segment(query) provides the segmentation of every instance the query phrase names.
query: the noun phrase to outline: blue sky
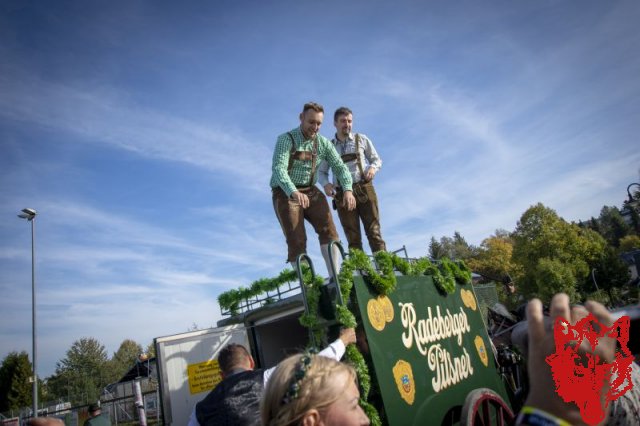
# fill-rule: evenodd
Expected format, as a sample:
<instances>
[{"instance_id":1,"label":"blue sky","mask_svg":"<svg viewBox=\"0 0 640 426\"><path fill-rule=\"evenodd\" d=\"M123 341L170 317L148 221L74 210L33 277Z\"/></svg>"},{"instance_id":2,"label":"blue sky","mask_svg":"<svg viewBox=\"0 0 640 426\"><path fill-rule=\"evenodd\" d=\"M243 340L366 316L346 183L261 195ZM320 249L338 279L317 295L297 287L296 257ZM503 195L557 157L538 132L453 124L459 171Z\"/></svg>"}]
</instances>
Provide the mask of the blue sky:
<instances>
[{"instance_id":1,"label":"blue sky","mask_svg":"<svg viewBox=\"0 0 640 426\"><path fill-rule=\"evenodd\" d=\"M634 1L343 1L31 2L8 0L0 4L0 342L0 354L31 349L30 227L15 216L24 207L36 208L36 265L38 304L39 374L48 377L74 340L88 335L99 339L111 354L126 337L146 345L155 337L186 331L194 322L201 327L213 326L221 316L216 299L220 292L275 275L285 267L286 247L271 205L269 182L272 151L278 134L296 127L301 106L310 99L322 103L329 114L320 133L333 135L332 112L342 104L354 109L354 129L371 137L384 162L376 178L384 236L390 250L406 245L411 256L425 256L429 237L452 236L457 229L471 244L478 244L498 228L513 230L521 214L531 205L541 201L569 221L597 217L602 205L622 205L628 183L639 181L640 87L640 2ZM324 270L314 234L310 230L310 255Z\"/></svg>"}]
</instances>

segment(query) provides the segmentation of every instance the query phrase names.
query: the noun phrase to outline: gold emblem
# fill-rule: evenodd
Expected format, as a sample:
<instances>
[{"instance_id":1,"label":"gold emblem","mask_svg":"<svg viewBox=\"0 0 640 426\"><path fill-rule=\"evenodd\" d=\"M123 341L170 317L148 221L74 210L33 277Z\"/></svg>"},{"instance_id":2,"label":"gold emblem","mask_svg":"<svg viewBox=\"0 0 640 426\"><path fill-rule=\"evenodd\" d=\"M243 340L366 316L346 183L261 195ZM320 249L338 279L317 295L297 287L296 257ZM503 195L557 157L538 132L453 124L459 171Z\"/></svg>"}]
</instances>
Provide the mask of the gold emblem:
<instances>
[{"instance_id":1,"label":"gold emblem","mask_svg":"<svg viewBox=\"0 0 640 426\"><path fill-rule=\"evenodd\" d=\"M476 300L472 291L470 290L462 289L460 294L464 305L476 312L477 306Z\"/></svg>"},{"instance_id":2,"label":"gold emblem","mask_svg":"<svg viewBox=\"0 0 640 426\"><path fill-rule=\"evenodd\" d=\"M407 362L403 360L398 360L392 370L396 385L401 397L407 404L412 405L415 399L415 385L411 365Z\"/></svg>"},{"instance_id":3,"label":"gold emblem","mask_svg":"<svg viewBox=\"0 0 640 426\"><path fill-rule=\"evenodd\" d=\"M386 296L379 296L377 299L379 303L383 310L385 319L386 322L390 322L393 321L394 317L394 312L393 305L390 299Z\"/></svg>"},{"instance_id":4,"label":"gold emblem","mask_svg":"<svg viewBox=\"0 0 640 426\"><path fill-rule=\"evenodd\" d=\"M377 299L370 299L367 304L367 312L369 320L373 328L378 331L382 331L385 326L385 313L383 308Z\"/></svg>"},{"instance_id":5,"label":"gold emblem","mask_svg":"<svg viewBox=\"0 0 640 426\"><path fill-rule=\"evenodd\" d=\"M486 348L483 341L482 337L478 336L476 336L474 340L475 345L480 358L485 367L488 367L488 356Z\"/></svg>"}]
</instances>

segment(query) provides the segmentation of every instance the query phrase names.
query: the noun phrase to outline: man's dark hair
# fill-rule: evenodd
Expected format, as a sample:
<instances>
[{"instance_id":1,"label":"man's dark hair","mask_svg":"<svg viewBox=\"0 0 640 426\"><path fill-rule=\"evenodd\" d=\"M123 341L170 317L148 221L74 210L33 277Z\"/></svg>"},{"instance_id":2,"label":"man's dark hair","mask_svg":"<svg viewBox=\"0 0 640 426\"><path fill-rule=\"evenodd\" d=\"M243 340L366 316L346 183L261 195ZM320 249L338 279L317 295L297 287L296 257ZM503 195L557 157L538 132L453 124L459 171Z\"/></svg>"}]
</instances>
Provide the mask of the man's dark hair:
<instances>
[{"instance_id":1,"label":"man's dark hair","mask_svg":"<svg viewBox=\"0 0 640 426\"><path fill-rule=\"evenodd\" d=\"M218 362L222 373L227 374L234 369L245 362L250 355L246 348L242 345L234 343L230 343L221 349L218 355Z\"/></svg>"},{"instance_id":2,"label":"man's dark hair","mask_svg":"<svg viewBox=\"0 0 640 426\"><path fill-rule=\"evenodd\" d=\"M324 109L323 106L317 103L313 102L307 102L303 107L303 114L307 112L306 111L311 109L312 110L316 112L324 113Z\"/></svg>"},{"instance_id":3,"label":"man's dark hair","mask_svg":"<svg viewBox=\"0 0 640 426\"><path fill-rule=\"evenodd\" d=\"M351 110L347 107L341 107L337 109L334 114L334 121L337 121L338 117L342 115L344 115L353 114Z\"/></svg>"}]
</instances>

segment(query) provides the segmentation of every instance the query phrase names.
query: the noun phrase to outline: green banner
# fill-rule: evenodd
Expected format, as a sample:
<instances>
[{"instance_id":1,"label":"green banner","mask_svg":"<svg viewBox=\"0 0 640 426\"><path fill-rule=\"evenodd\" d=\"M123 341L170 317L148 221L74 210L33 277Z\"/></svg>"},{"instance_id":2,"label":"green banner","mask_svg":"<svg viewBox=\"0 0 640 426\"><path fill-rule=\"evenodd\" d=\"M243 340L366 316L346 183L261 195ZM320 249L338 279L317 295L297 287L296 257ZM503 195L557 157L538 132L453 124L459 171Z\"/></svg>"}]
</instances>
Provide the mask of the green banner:
<instances>
[{"instance_id":1,"label":"green banner","mask_svg":"<svg viewBox=\"0 0 640 426\"><path fill-rule=\"evenodd\" d=\"M387 297L378 297L359 276L354 278L356 296L387 419L391 426L432 424L439 425L446 419L456 416L455 411L461 408L468 393L476 388L488 388L499 394L503 400L508 401L504 386L497 371L489 340L471 284L456 287L454 294L444 295L437 290L430 276L398 276L396 290Z\"/></svg>"}]
</instances>

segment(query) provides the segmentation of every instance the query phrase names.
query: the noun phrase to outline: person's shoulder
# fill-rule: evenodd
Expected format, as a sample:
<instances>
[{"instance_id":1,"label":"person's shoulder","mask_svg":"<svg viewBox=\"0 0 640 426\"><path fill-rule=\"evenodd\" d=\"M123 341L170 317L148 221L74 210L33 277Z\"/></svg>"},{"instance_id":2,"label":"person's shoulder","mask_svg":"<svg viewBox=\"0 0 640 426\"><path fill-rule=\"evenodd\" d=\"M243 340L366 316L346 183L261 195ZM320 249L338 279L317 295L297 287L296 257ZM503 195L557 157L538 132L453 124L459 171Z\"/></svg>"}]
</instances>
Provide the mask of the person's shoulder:
<instances>
[{"instance_id":1,"label":"person's shoulder","mask_svg":"<svg viewBox=\"0 0 640 426\"><path fill-rule=\"evenodd\" d=\"M332 141L332 139L326 137L320 134L318 134L317 138L319 144L328 145L334 146L334 143Z\"/></svg>"},{"instance_id":2,"label":"person's shoulder","mask_svg":"<svg viewBox=\"0 0 640 426\"><path fill-rule=\"evenodd\" d=\"M299 126L295 128L285 132L278 135L278 140L283 139L289 140L290 135L296 138L296 137L300 132Z\"/></svg>"},{"instance_id":3,"label":"person's shoulder","mask_svg":"<svg viewBox=\"0 0 640 426\"><path fill-rule=\"evenodd\" d=\"M356 136L360 138L361 141L367 141L370 143L371 143L371 139L364 133L361 133L358 132L354 133L354 139Z\"/></svg>"}]
</instances>

